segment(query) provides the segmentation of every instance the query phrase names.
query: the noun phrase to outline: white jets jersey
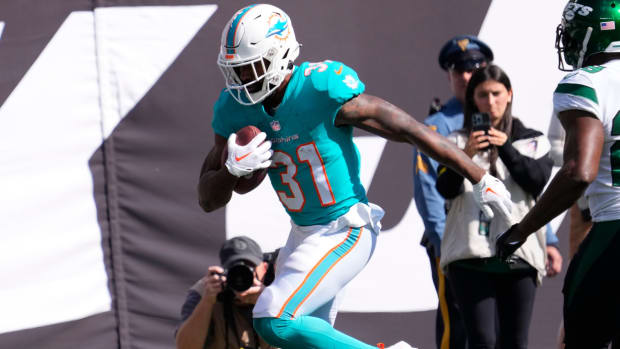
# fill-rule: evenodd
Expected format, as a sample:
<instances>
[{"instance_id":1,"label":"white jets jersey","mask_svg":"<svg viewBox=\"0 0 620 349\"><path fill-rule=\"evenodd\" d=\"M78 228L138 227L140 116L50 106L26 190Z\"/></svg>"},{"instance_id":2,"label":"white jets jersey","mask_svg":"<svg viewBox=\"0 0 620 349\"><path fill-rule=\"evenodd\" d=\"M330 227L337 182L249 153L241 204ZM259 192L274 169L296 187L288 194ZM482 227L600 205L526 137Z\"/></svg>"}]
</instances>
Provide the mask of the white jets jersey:
<instances>
[{"instance_id":1,"label":"white jets jersey","mask_svg":"<svg viewBox=\"0 0 620 349\"><path fill-rule=\"evenodd\" d=\"M603 65L586 67L567 75L558 85L554 93L554 106L553 117L556 118L558 113L567 110L582 110L592 113L602 122L604 129L604 143L596 180L586 189L586 194L593 219L596 222L620 219L620 60L614 60Z\"/></svg>"}]
</instances>

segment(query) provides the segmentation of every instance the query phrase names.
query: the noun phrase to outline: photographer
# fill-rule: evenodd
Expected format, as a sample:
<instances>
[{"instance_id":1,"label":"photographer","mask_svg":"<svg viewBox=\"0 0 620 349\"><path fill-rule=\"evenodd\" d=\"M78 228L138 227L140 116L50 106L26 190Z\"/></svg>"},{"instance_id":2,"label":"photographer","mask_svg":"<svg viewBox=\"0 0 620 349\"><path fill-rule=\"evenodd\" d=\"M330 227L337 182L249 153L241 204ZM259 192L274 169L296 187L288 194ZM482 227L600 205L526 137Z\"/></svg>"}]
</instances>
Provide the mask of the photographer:
<instances>
[{"instance_id":1,"label":"photographer","mask_svg":"<svg viewBox=\"0 0 620 349\"><path fill-rule=\"evenodd\" d=\"M471 183L450 169L440 166L438 170L437 189L448 202L449 206L441 248L441 265L450 281L465 324L469 347L495 349L497 344L502 348L527 348L529 326L533 308L536 289L545 274L546 250L544 226L531 236L508 262L495 257L495 240L498 234L508 229L508 223L498 219L487 219L475 204ZM467 86L464 117L464 128L450 135L452 140L479 165L501 180L511 194L513 205L512 220L519 220L534 206L535 200L542 191L550 176L553 163L549 155L550 143L542 133L526 127L511 112L513 93L508 76L497 66L489 65L474 72Z\"/></svg>"},{"instance_id":2,"label":"photographer","mask_svg":"<svg viewBox=\"0 0 620 349\"><path fill-rule=\"evenodd\" d=\"M209 266L206 275L190 288L181 312L182 322L176 335L176 348L243 349L263 349L272 348L252 328L252 311L258 297L266 286L273 280L274 267L277 252L263 254L261 249L255 241L245 236L230 238L222 246L219 253L221 266Z\"/></svg>"}]
</instances>

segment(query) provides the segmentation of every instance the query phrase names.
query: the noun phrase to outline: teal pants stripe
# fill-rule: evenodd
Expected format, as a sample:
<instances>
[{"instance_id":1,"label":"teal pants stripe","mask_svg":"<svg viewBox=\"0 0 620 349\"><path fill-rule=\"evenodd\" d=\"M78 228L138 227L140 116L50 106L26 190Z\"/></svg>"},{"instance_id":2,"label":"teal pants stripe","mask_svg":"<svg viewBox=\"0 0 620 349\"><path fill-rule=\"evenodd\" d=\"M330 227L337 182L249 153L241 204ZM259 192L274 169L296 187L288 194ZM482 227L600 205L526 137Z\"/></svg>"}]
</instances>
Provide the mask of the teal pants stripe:
<instances>
[{"instance_id":1,"label":"teal pants stripe","mask_svg":"<svg viewBox=\"0 0 620 349\"><path fill-rule=\"evenodd\" d=\"M366 344L335 329L327 321L311 316L301 316L294 319L268 318L255 318L253 322L256 332L270 345L284 349L376 349L377 347Z\"/></svg>"},{"instance_id":2,"label":"teal pants stripe","mask_svg":"<svg viewBox=\"0 0 620 349\"><path fill-rule=\"evenodd\" d=\"M352 250L359 240L363 228L351 228L345 240L330 250L309 273L303 282L295 292L289 298L283 307L278 317L285 319L289 319L295 317L296 312L328 273L338 262Z\"/></svg>"}]
</instances>

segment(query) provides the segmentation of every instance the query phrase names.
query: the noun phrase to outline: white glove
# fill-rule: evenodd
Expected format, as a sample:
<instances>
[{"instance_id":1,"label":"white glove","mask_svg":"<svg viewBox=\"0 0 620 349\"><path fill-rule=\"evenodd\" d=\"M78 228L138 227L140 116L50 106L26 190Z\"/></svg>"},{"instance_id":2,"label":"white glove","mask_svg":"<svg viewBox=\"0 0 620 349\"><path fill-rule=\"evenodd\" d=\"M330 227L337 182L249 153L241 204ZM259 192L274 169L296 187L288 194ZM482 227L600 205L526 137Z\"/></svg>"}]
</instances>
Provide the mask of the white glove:
<instances>
[{"instance_id":1,"label":"white glove","mask_svg":"<svg viewBox=\"0 0 620 349\"><path fill-rule=\"evenodd\" d=\"M506 221L509 226L513 224L511 215L512 205L511 196L502 182L498 179L486 173L479 182L473 186L473 192L476 202L485 216L489 219L493 218L494 214L492 208L496 209L502 218Z\"/></svg>"},{"instance_id":2,"label":"white glove","mask_svg":"<svg viewBox=\"0 0 620 349\"><path fill-rule=\"evenodd\" d=\"M262 132L257 135L246 145L240 145L236 143L237 134L233 133L230 136L227 143L228 149L227 159L225 165L229 172L236 177L246 176L256 170L267 168L271 165L271 157L273 153L271 149L271 141L266 141L263 143L267 136L265 132Z\"/></svg>"}]
</instances>

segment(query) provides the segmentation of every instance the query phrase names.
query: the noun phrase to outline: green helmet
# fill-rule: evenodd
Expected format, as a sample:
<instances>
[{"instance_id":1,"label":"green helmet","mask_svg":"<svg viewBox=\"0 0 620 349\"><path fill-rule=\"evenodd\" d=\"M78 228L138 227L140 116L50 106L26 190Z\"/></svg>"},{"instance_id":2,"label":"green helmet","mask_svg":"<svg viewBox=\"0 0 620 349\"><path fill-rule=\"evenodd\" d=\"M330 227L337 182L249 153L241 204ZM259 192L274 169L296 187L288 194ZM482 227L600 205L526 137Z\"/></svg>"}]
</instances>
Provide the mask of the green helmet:
<instances>
[{"instance_id":1,"label":"green helmet","mask_svg":"<svg viewBox=\"0 0 620 349\"><path fill-rule=\"evenodd\" d=\"M565 69L562 54L566 63L575 69L579 69L587 58L593 54L603 52L620 52L620 0L570 0L564 9L561 23L556 30L556 45L559 61L558 68L565 71L573 69Z\"/></svg>"}]
</instances>

